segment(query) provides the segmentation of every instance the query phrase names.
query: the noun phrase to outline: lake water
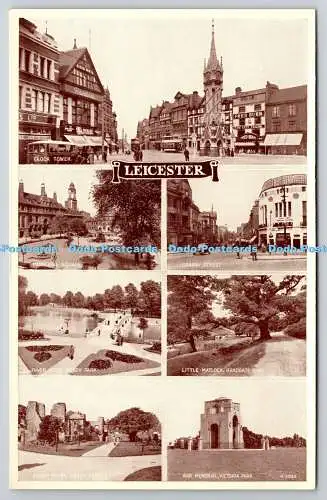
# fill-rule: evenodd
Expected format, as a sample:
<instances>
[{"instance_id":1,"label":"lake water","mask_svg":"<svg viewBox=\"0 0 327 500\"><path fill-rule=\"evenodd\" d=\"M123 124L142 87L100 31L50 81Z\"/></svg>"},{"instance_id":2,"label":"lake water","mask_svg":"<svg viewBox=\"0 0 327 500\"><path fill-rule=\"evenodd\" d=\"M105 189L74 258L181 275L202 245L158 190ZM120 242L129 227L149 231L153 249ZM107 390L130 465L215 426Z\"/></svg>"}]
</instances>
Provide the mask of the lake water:
<instances>
[{"instance_id":1,"label":"lake water","mask_svg":"<svg viewBox=\"0 0 327 500\"><path fill-rule=\"evenodd\" d=\"M98 326L99 322L98 319L89 315L92 313L79 312L66 309L47 308L42 309L35 309L33 315L19 318L19 326L30 331L41 331L42 333L54 335L56 334L63 335L63 333L67 328L69 331L69 335L73 337L83 337L87 328L89 332Z\"/></svg>"}]
</instances>

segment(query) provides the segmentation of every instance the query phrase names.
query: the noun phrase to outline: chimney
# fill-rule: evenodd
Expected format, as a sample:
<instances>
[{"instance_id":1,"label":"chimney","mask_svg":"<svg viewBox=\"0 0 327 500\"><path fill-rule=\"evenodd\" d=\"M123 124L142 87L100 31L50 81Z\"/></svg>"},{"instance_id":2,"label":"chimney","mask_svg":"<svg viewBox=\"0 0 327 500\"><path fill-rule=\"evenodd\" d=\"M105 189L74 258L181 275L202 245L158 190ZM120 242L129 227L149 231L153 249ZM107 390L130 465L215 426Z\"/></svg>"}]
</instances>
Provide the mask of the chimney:
<instances>
[{"instance_id":1,"label":"chimney","mask_svg":"<svg viewBox=\"0 0 327 500\"><path fill-rule=\"evenodd\" d=\"M54 201L58 202L57 201L57 195L55 191L53 194L53 197Z\"/></svg>"},{"instance_id":2,"label":"chimney","mask_svg":"<svg viewBox=\"0 0 327 500\"><path fill-rule=\"evenodd\" d=\"M45 189L45 185L43 182L41 185L41 196L47 197L45 196L47 196L46 193Z\"/></svg>"},{"instance_id":3,"label":"chimney","mask_svg":"<svg viewBox=\"0 0 327 500\"><path fill-rule=\"evenodd\" d=\"M22 180L20 180L19 183L19 193L24 193L24 184Z\"/></svg>"},{"instance_id":4,"label":"chimney","mask_svg":"<svg viewBox=\"0 0 327 500\"><path fill-rule=\"evenodd\" d=\"M193 95L197 96L198 95L198 91L193 91Z\"/></svg>"},{"instance_id":5,"label":"chimney","mask_svg":"<svg viewBox=\"0 0 327 500\"><path fill-rule=\"evenodd\" d=\"M236 87L235 90L235 94L238 95L242 92L242 88L240 87Z\"/></svg>"},{"instance_id":6,"label":"chimney","mask_svg":"<svg viewBox=\"0 0 327 500\"><path fill-rule=\"evenodd\" d=\"M73 49L77 49L76 38L74 38L74 44Z\"/></svg>"}]
</instances>

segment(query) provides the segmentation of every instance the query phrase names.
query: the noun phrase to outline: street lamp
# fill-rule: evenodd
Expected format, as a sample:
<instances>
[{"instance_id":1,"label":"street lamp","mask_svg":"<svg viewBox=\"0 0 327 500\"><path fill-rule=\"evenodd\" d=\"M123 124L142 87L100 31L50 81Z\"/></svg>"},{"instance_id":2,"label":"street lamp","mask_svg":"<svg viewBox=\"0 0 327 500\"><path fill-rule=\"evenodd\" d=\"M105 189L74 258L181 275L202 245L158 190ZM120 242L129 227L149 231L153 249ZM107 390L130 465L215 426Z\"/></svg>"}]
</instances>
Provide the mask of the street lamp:
<instances>
[{"instance_id":1,"label":"street lamp","mask_svg":"<svg viewBox=\"0 0 327 500\"><path fill-rule=\"evenodd\" d=\"M283 205L284 223L284 255L287 255L286 248L286 238L287 234L286 230L287 226L286 219L286 187L284 186L282 186L282 197L281 195Z\"/></svg>"}]
</instances>

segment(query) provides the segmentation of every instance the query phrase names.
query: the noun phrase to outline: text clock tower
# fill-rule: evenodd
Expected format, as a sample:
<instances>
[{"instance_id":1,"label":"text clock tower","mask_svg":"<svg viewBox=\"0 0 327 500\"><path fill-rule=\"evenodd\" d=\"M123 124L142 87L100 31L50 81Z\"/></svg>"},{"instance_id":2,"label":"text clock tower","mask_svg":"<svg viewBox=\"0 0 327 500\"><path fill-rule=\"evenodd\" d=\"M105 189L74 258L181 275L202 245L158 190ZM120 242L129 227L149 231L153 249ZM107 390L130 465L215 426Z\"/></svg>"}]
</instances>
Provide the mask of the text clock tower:
<instances>
[{"instance_id":1,"label":"text clock tower","mask_svg":"<svg viewBox=\"0 0 327 500\"><path fill-rule=\"evenodd\" d=\"M222 102L223 80L223 72L222 57L219 63L217 57L215 43L214 21L212 21L212 37L211 42L210 55L207 64L205 61L203 76L205 100L204 104L203 131L203 136L201 140L201 155L210 156L214 156L221 155L223 150L223 132L221 123L222 109L221 111Z\"/></svg>"}]
</instances>

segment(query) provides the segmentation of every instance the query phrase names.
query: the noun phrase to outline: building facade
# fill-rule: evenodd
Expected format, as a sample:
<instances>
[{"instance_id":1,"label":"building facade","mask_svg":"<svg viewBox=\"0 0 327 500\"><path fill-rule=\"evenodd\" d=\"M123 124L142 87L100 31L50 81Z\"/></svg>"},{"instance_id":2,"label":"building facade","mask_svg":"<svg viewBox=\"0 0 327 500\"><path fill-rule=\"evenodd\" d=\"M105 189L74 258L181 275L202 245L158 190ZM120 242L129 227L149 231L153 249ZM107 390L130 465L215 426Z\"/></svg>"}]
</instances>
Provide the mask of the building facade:
<instances>
[{"instance_id":1,"label":"building facade","mask_svg":"<svg viewBox=\"0 0 327 500\"><path fill-rule=\"evenodd\" d=\"M217 214L214 210L201 212L192 199L192 190L188 180L170 179L167 184L167 228L168 244L181 245L195 245L201 243L216 243L218 237Z\"/></svg>"},{"instance_id":2,"label":"building facade","mask_svg":"<svg viewBox=\"0 0 327 500\"><path fill-rule=\"evenodd\" d=\"M203 449L239 449L244 448L243 435L241 421L240 404L234 402L230 399L223 398L219 398L214 400L205 402L204 412L201 416L201 421L200 436L201 444Z\"/></svg>"},{"instance_id":3,"label":"building facade","mask_svg":"<svg viewBox=\"0 0 327 500\"><path fill-rule=\"evenodd\" d=\"M58 202L56 192L53 193L53 197L49 197L46 192L45 184L41 183L41 191L39 195L28 193L24 191L24 184L20 180L19 185L18 199L19 219L18 223L19 231L19 238L28 237L38 237L52 232L51 225L54 218L60 216L66 216L72 218L84 219L84 213L78 211L77 205L76 190L72 182L68 189L68 197L65 206Z\"/></svg>"},{"instance_id":4,"label":"building facade","mask_svg":"<svg viewBox=\"0 0 327 500\"><path fill-rule=\"evenodd\" d=\"M297 154L306 155L307 149L307 86L303 85L291 88L279 89L269 96L266 105L266 130L267 134L264 143L267 153L276 154Z\"/></svg>"},{"instance_id":5,"label":"building facade","mask_svg":"<svg viewBox=\"0 0 327 500\"><path fill-rule=\"evenodd\" d=\"M307 108L307 85L290 88L280 89L277 85L267 81L265 87L252 90L244 90L240 87L236 87L234 95L223 96L223 69L222 58L218 59L216 52L214 26L212 26L212 33L209 60L204 64L203 77L203 87L204 95L200 96L197 91L187 95L178 90L172 103L165 101L162 106L151 108L149 117L150 127L150 148L160 149L160 143L167 131L171 131L172 138L179 139L183 147L187 146L201 155L210 156L231 156L244 153L306 154ZM158 116L163 112L165 127L160 127ZM170 109L170 113L161 110L163 106Z\"/></svg>"},{"instance_id":6,"label":"building facade","mask_svg":"<svg viewBox=\"0 0 327 500\"><path fill-rule=\"evenodd\" d=\"M41 34L35 25L26 19L20 18L19 23L19 163L26 163L27 155L27 144L33 141L55 139L59 138L60 108L59 61L59 52L57 43L49 33Z\"/></svg>"},{"instance_id":7,"label":"building facade","mask_svg":"<svg viewBox=\"0 0 327 500\"><path fill-rule=\"evenodd\" d=\"M78 48L74 39L74 46L72 50L66 51L60 53L60 72L59 76L60 88L62 99L61 122L61 138L67 140L73 144L79 146L93 146L101 148L102 144L102 126L100 118L100 108L104 99L104 89L99 78L87 48Z\"/></svg>"},{"instance_id":8,"label":"building facade","mask_svg":"<svg viewBox=\"0 0 327 500\"><path fill-rule=\"evenodd\" d=\"M99 122L101 125L102 132L103 134L104 144L107 148L108 145L110 152L112 148L118 144L117 119L116 114L113 110L113 105L108 87L104 91L103 100L99 107Z\"/></svg>"},{"instance_id":9,"label":"building facade","mask_svg":"<svg viewBox=\"0 0 327 500\"><path fill-rule=\"evenodd\" d=\"M267 180L263 185L262 189L259 196L259 244L280 246L289 245L298 248L302 245L307 245L307 195L306 191L307 179L306 174L295 174L291 175L285 175Z\"/></svg>"}]
</instances>

